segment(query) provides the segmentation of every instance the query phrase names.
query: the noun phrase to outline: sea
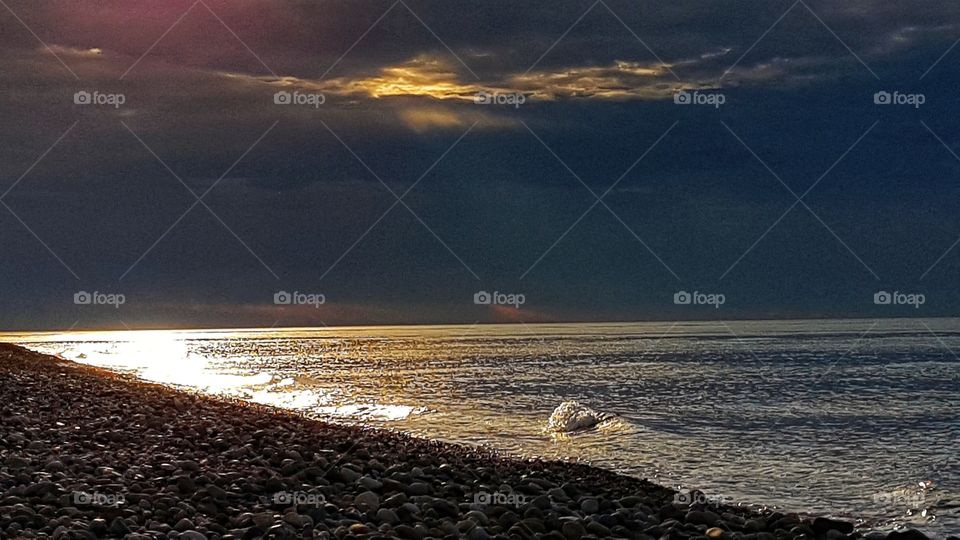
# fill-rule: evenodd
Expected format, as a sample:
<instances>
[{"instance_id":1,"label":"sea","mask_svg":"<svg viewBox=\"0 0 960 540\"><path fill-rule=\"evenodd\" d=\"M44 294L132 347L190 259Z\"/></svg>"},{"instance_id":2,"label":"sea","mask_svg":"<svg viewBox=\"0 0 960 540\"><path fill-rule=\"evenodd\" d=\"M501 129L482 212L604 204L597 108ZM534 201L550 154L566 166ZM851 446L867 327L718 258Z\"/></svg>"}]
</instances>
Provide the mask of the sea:
<instances>
[{"instance_id":1,"label":"sea","mask_svg":"<svg viewBox=\"0 0 960 540\"><path fill-rule=\"evenodd\" d=\"M417 326L41 333L0 335L0 339L71 360L133 374L147 381L291 409L329 421L372 426L455 443L485 446L505 454L579 461L683 490L699 489L709 501L837 517L856 521L863 530L889 530L910 526L936 538L960 532L960 320L954 319L825 320ZM599 425L573 434L545 430L553 409L572 400L610 417Z\"/></svg>"}]
</instances>

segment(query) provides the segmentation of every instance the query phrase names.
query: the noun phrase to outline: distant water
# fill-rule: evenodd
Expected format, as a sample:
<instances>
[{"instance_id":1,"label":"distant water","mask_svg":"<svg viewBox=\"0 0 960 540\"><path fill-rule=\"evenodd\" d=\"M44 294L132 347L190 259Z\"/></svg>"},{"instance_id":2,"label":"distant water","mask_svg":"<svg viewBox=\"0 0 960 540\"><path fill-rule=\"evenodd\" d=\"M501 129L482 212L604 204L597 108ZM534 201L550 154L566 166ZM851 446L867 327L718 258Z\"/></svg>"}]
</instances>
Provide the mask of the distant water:
<instances>
[{"instance_id":1,"label":"distant water","mask_svg":"<svg viewBox=\"0 0 960 540\"><path fill-rule=\"evenodd\" d=\"M941 319L881 320L474 326L393 327L270 330L41 334L0 336L38 350L87 363L135 373L145 379L297 409L318 417L391 428L447 441L487 445L510 453L577 459L675 487L698 488L717 500L862 519L867 527L888 529L908 523L936 537L960 531L960 320ZM572 398L621 419L589 432L565 437L542 431L553 408Z\"/></svg>"}]
</instances>

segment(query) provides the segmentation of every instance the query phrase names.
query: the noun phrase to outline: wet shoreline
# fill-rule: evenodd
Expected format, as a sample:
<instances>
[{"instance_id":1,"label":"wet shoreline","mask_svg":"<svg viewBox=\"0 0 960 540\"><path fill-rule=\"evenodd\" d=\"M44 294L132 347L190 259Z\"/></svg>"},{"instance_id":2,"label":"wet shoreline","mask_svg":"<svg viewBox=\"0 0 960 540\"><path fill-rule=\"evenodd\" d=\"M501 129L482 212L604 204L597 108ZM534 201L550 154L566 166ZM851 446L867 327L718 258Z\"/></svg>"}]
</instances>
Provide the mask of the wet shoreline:
<instances>
[{"instance_id":1,"label":"wet shoreline","mask_svg":"<svg viewBox=\"0 0 960 540\"><path fill-rule=\"evenodd\" d=\"M675 491L649 482L581 464L507 458L489 450L430 441L387 431L323 423L271 407L223 400L180 391L0 343L0 376L4 381L0 403L0 438L3 442L0 469L0 535L9 538L181 538L186 540L246 538L576 538L587 537L662 538L861 538L852 523L780 513L759 513L746 508L683 502ZM927 538L915 532L871 533L867 538Z\"/></svg>"}]
</instances>

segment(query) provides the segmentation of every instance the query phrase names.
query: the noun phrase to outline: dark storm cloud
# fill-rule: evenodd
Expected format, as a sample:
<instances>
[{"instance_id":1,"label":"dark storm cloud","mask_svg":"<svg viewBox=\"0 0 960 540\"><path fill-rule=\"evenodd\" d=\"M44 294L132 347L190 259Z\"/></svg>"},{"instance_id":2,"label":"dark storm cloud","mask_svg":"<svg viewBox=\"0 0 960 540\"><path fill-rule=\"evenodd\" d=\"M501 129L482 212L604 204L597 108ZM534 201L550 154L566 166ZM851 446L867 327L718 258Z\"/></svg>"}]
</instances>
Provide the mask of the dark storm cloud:
<instances>
[{"instance_id":1,"label":"dark storm cloud","mask_svg":"<svg viewBox=\"0 0 960 540\"><path fill-rule=\"evenodd\" d=\"M932 308L946 314L959 303L945 279L958 268L957 252L945 257L924 281L918 279L956 239L960 165L936 138L957 149L960 131L945 120L956 114L957 52L941 57L960 35L960 8L951 4L784 2L485 2L466 6L451 2L124 1L7 2L21 20L0 9L0 131L3 192L29 171L2 200L17 216L0 207L4 319L6 327L139 324L197 325L472 321L497 319L503 314L472 305L472 294L482 288L526 293L526 309L543 319L665 318L715 315L678 311L669 299L677 288L718 288L730 297L727 316L862 314L874 309L866 300L877 287L931 287ZM323 291L331 302L318 312L277 308L270 300L278 289ZM80 289L123 290L131 300L119 311L77 308L70 299ZM728 101L721 109L677 107L672 97L679 88L720 88ZM871 96L880 89L925 92L925 108L877 109ZM276 106L277 91L321 92L327 100L320 108ZM530 100L520 107L473 105L475 92L523 92ZM81 90L125 95L120 108L76 106L72 95ZM828 170L801 205L783 213ZM631 170L631 165L669 129L670 133ZM72 126L68 134L39 163L33 163ZM595 199L619 180L600 205ZM202 205L194 198L212 187Z\"/></svg>"}]
</instances>

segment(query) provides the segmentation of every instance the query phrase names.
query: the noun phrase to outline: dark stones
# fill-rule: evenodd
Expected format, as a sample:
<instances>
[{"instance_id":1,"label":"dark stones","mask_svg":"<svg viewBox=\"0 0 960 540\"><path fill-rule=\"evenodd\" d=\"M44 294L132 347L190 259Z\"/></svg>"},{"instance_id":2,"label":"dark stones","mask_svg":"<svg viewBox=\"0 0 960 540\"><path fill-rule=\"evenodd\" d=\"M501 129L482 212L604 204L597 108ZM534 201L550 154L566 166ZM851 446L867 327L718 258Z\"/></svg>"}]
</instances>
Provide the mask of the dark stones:
<instances>
[{"instance_id":1,"label":"dark stones","mask_svg":"<svg viewBox=\"0 0 960 540\"><path fill-rule=\"evenodd\" d=\"M891 532L887 535L886 540L929 540L929 538L924 534L914 529L908 529L901 531L895 531Z\"/></svg>"},{"instance_id":2,"label":"dark stones","mask_svg":"<svg viewBox=\"0 0 960 540\"><path fill-rule=\"evenodd\" d=\"M391 433L322 424L261 406L232 404L125 380L101 376L94 368L76 367L35 355L36 364L19 364L4 353L10 346L0 346L0 379L0 403L18 402L25 408L17 424L0 421L0 440L8 445L0 460L0 538L99 538L206 540L397 538L408 540L431 538L576 540L583 537L685 540L791 540L800 535L821 540L859 537L850 523L826 518L805 520L783 513L758 513L742 507L671 503L676 492L641 480L578 464L533 460L523 461ZM927 540L916 530L870 536L884 540ZM89 501L74 500L80 492L97 496ZM62 401L78 405L65 411Z\"/></svg>"},{"instance_id":3,"label":"dark stones","mask_svg":"<svg viewBox=\"0 0 960 540\"><path fill-rule=\"evenodd\" d=\"M816 517L812 523L812 530L819 535L825 534L830 530L835 530L845 534L849 534L853 532L854 528L854 524L845 521L835 520L824 517Z\"/></svg>"},{"instance_id":4,"label":"dark stones","mask_svg":"<svg viewBox=\"0 0 960 540\"><path fill-rule=\"evenodd\" d=\"M561 532L568 540L576 540L581 538L587 534L586 527L575 521L567 521L562 525Z\"/></svg>"},{"instance_id":5,"label":"dark stones","mask_svg":"<svg viewBox=\"0 0 960 540\"><path fill-rule=\"evenodd\" d=\"M685 520L690 523L705 525L711 527L719 523L721 519L719 515L713 512L706 510L702 511L693 510L686 513Z\"/></svg>"}]
</instances>

